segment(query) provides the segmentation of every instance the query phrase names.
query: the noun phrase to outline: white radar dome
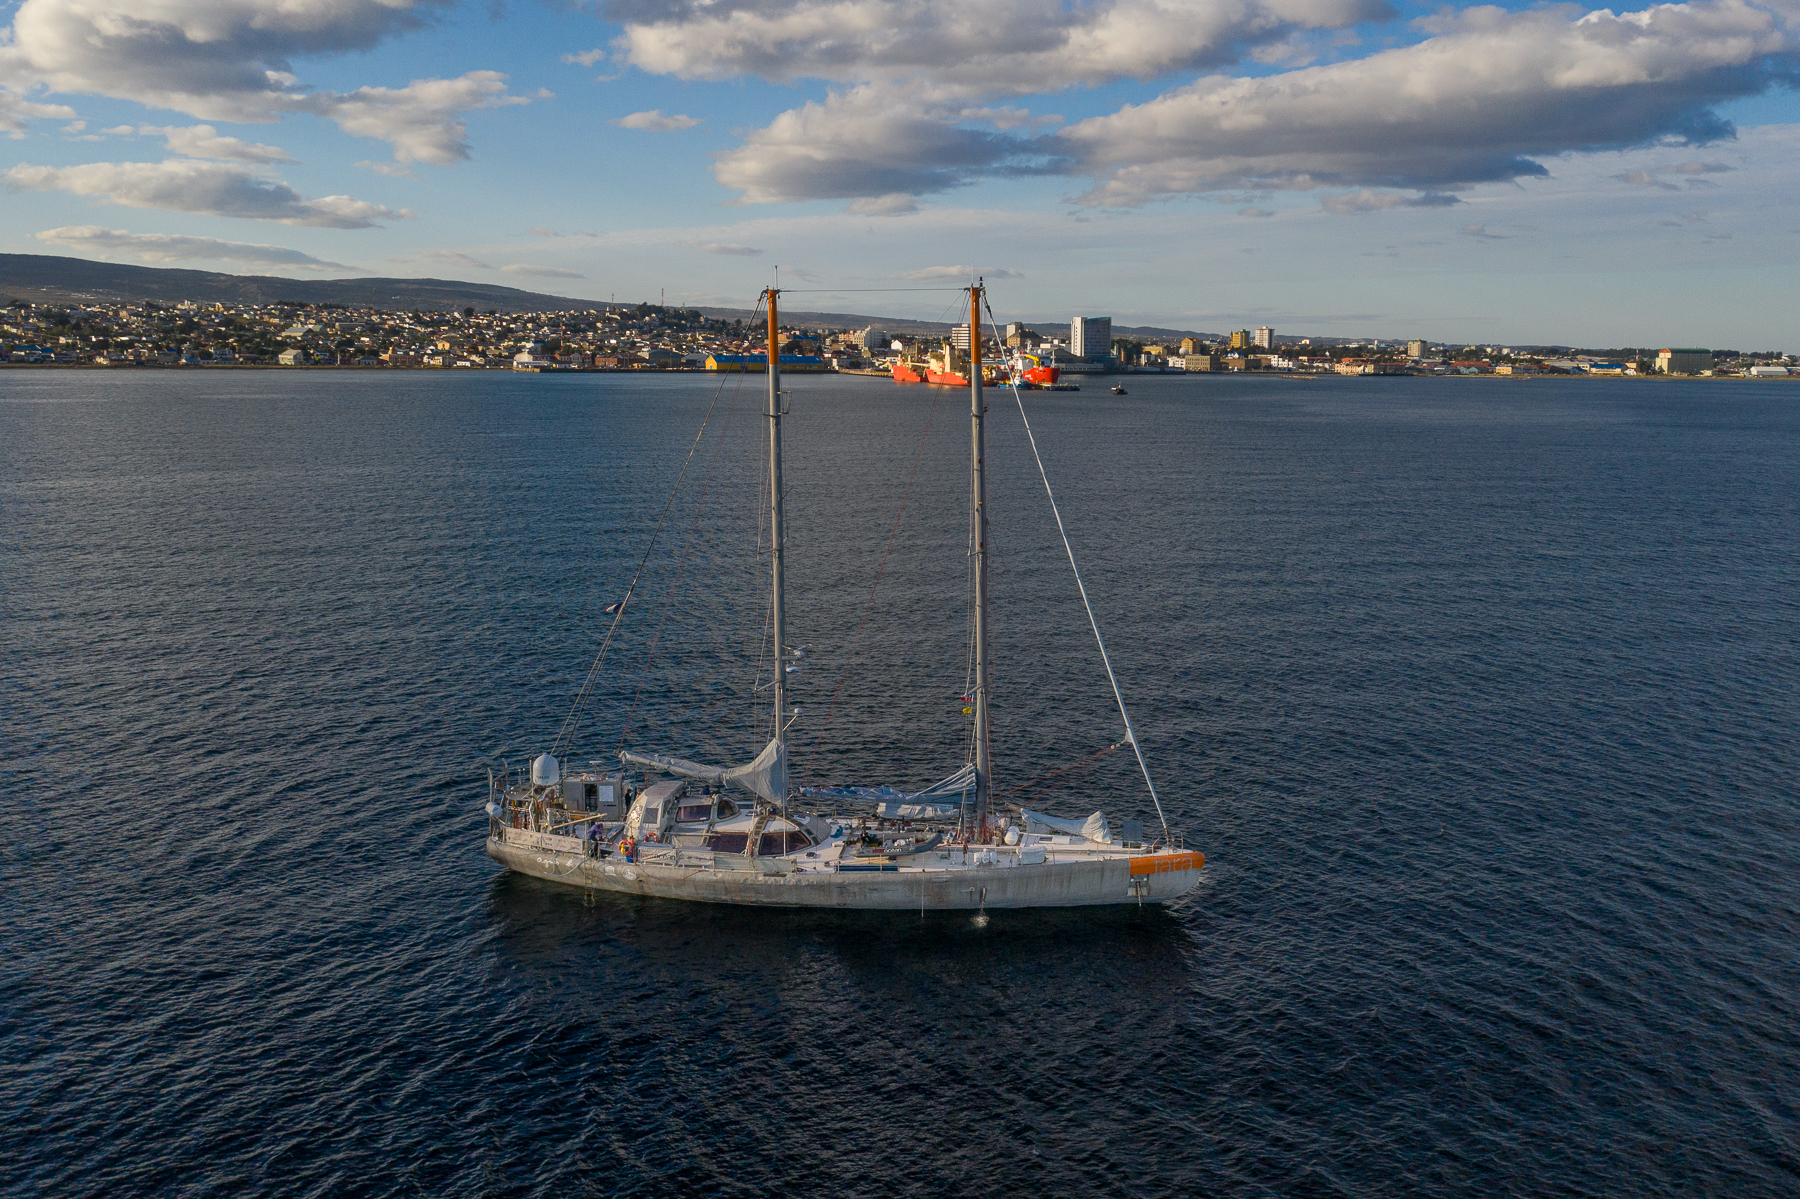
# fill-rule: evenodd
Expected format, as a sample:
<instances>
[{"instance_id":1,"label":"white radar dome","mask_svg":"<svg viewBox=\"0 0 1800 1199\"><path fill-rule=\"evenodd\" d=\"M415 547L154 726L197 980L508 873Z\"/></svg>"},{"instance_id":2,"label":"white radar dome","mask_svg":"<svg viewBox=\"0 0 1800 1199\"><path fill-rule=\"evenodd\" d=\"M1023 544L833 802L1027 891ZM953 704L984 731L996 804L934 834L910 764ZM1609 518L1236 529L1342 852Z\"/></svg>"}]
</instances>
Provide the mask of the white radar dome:
<instances>
[{"instance_id":1,"label":"white radar dome","mask_svg":"<svg viewBox=\"0 0 1800 1199\"><path fill-rule=\"evenodd\" d=\"M553 785L559 782L560 775L558 760L550 754L543 754L532 761L531 772L532 783L538 785Z\"/></svg>"}]
</instances>

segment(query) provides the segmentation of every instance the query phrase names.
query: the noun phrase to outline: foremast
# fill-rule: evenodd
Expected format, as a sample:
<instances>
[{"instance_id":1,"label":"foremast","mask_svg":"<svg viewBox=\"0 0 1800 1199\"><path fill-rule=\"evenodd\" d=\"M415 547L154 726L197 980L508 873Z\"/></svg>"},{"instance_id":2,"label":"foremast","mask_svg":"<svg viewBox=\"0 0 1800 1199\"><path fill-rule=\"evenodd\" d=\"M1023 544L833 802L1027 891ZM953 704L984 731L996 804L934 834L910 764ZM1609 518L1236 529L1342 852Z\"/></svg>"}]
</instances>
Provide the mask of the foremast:
<instances>
[{"instance_id":1,"label":"foremast","mask_svg":"<svg viewBox=\"0 0 1800 1199\"><path fill-rule=\"evenodd\" d=\"M972 434L971 489L971 530L974 558L974 688L973 692L975 777L972 841L988 840L992 758L989 703L990 695L990 673L988 631L988 580L987 521L984 460L985 451L982 370L981 302L983 289L979 281L970 288L969 353Z\"/></svg>"},{"instance_id":2,"label":"foremast","mask_svg":"<svg viewBox=\"0 0 1800 1199\"><path fill-rule=\"evenodd\" d=\"M771 615L774 669L773 684L773 736L785 757L785 733L787 722L785 687L787 660L787 643L785 627L785 531L783 494L779 346L778 289L771 287L764 292L768 309L767 346L768 363L767 370L768 394L766 415L769 421L769 489L771 521L772 567Z\"/></svg>"}]
</instances>

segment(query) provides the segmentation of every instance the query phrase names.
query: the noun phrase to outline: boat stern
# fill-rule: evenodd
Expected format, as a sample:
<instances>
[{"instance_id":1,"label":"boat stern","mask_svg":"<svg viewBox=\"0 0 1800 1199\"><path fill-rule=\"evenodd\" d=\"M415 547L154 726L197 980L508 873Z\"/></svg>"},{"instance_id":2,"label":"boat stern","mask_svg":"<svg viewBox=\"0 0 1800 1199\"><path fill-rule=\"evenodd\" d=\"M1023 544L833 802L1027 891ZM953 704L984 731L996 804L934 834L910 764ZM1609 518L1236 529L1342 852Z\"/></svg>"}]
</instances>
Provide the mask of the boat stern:
<instances>
[{"instance_id":1,"label":"boat stern","mask_svg":"<svg viewBox=\"0 0 1800 1199\"><path fill-rule=\"evenodd\" d=\"M1205 863L1205 854L1192 850L1159 850L1129 858L1129 893L1140 900L1166 901L1184 895L1196 886Z\"/></svg>"}]
</instances>

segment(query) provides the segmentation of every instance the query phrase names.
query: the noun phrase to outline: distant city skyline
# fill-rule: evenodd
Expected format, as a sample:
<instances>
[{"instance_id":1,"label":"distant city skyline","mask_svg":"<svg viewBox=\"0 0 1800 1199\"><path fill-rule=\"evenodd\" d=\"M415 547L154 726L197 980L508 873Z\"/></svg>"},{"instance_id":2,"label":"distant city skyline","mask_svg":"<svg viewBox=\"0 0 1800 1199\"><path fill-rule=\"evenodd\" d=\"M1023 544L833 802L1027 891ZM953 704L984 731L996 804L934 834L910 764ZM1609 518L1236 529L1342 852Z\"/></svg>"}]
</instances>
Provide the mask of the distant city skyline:
<instances>
[{"instance_id":1,"label":"distant city skyline","mask_svg":"<svg viewBox=\"0 0 1800 1199\"><path fill-rule=\"evenodd\" d=\"M648 6L477 5L456 0L22 0L0 40L0 176L8 188L0 250L299 277L430 276L552 290L588 301L656 299L697 306L749 306L777 267L802 307L954 322L948 288L983 274L1000 320L1100 311L1122 325L1231 329L1269 325L1319 334L1590 345L1729 344L1789 349L1800 166L1800 101L1785 84L1800 67L1800 11L1792 0L1713 0L1598 11L1524 5L1447 7L1380 0L1100 0L1081 6L1030 0L804 0Z\"/></svg>"}]
</instances>

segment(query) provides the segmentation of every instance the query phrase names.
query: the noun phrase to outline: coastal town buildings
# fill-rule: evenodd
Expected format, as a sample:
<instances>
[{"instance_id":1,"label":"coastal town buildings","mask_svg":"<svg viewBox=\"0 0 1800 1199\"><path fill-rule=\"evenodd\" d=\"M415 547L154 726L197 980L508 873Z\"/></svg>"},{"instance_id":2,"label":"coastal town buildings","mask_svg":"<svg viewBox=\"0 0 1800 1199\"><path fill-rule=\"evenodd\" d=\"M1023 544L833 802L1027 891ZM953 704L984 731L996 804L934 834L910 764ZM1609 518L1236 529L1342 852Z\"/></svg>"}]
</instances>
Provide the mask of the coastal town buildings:
<instances>
[{"instance_id":1,"label":"coastal town buildings","mask_svg":"<svg viewBox=\"0 0 1800 1199\"><path fill-rule=\"evenodd\" d=\"M129 303L34 304L15 300L0 308L0 364L19 366L208 369L242 367L563 371L764 371L762 328L673 306L615 305L560 312L393 311L328 304L183 304ZM1509 377L1675 375L1773 380L1793 378L1794 357L1780 353L1680 348L1581 351L1479 344L1434 346L1423 340L1303 338L1280 341L1271 326L1212 335L1115 336L1111 317L1074 317L1066 339L1014 322L994 337L994 353L1027 352L1071 377L1112 372L1265 372L1468 375ZM782 368L797 373L881 369L899 353L924 356L949 341L966 351L968 327L904 333L873 323L860 329L783 327Z\"/></svg>"}]
</instances>

